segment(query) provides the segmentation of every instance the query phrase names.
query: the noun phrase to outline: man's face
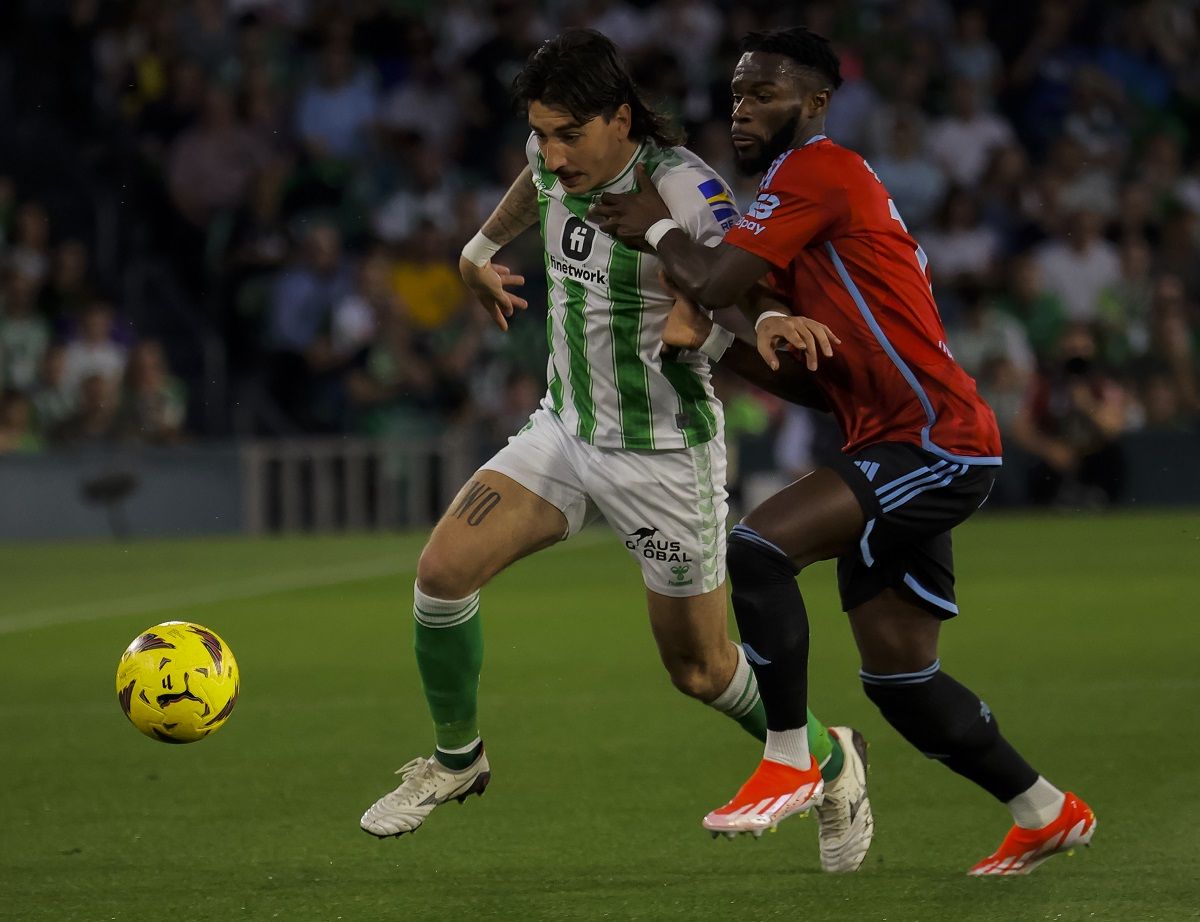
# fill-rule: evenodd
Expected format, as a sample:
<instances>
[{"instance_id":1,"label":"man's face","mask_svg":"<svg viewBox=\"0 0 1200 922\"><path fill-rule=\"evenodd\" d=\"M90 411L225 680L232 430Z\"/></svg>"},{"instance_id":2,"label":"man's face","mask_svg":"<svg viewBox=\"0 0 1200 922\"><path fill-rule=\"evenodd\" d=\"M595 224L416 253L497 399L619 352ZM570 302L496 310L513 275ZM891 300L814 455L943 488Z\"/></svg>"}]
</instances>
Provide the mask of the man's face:
<instances>
[{"instance_id":1,"label":"man's face","mask_svg":"<svg viewBox=\"0 0 1200 922\"><path fill-rule=\"evenodd\" d=\"M613 179L629 160L628 146L630 119L629 105L622 105L609 120L599 115L581 124L567 110L533 101L528 108L528 122L535 136L547 170L553 172L568 193L582 195Z\"/></svg>"},{"instance_id":2,"label":"man's face","mask_svg":"<svg viewBox=\"0 0 1200 922\"><path fill-rule=\"evenodd\" d=\"M783 55L763 52L749 52L743 55L736 66L731 86L733 95L732 138L739 171L745 175L762 173L781 154L792 147L799 131L815 118L824 115L829 100L829 90L822 79Z\"/></svg>"}]
</instances>

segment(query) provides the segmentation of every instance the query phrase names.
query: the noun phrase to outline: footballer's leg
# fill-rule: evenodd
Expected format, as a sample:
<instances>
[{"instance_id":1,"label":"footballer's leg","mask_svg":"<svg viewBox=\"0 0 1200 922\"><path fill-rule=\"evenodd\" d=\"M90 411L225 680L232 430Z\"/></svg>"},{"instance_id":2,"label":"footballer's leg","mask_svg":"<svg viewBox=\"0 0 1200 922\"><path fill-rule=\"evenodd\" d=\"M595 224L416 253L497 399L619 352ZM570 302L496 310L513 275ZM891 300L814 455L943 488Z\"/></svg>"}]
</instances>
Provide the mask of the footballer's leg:
<instances>
[{"instance_id":1,"label":"footballer's leg","mask_svg":"<svg viewBox=\"0 0 1200 922\"><path fill-rule=\"evenodd\" d=\"M647 603L651 626L662 661L674 685L679 691L704 703L734 720L748 733L761 742L766 740L766 717L755 677L743 648L729 638L726 589L723 584L713 591L691 596L667 596L647 587ZM809 710L807 732L810 751L820 764L823 778L827 781L837 777L843 770L843 746Z\"/></svg>"},{"instance_id":2,"label":"footballer's leg","mask_svg":"<svg viewBox=\"0 0 1200 922\"><path fill-rule=\"evenodd\" d=\"M731 532L729 539L729 571L733 589L733 603L743 644L756 676L766 711L768 731L764 756L756 771L728 803L705 816L704 826L714 832L760 832L794 813L805 812L823 801L824 781L808 744L807 707L808 619L795 577L805 565L844 553L863 526L863 515L856 498L834 471L822 468L792 484L762 504Z\"/></svg>"},{"instance_id":3,"label":"footballer's leg","mask_svg":"<svg viewBox=\"0 0 1200 922\"><path fill-rule=\"evenodd\" d=\"M978 785L1009 807L1015 824L997 851L969 870L975 876L1027 874L1050 856L1090 842L1096 822L1091 809L1075 795L1062 792L1037 773L1000 733L998 723L987 704L941 669L936 646L941 619L913 599L888 589L874 599L850 611L850 620L863 662L861 674L864 690L891 725L918 750Z\"/></svg>"},{"instance_id":4,"label":"footballer's leg","mask_svg":"<svg viewBox=\"0 0 1200 922\"><path fill-rule=\"evenodd\" d=\"M553 544L576 532L585 522L588 504L574 476L570 442L561 438L561 424L544 410L517 436L463 487L434 529L418 561L413 607L416 657L423 688L434 726L436 747L432 757L415 759L402 767L403 783L368 809L360 821L363 829L382 838L415 830L436 805L483 791L491 776L477 724L477 692L484 648L479 612L481 587L512 562Z\"/></svg>"}]
</instances>

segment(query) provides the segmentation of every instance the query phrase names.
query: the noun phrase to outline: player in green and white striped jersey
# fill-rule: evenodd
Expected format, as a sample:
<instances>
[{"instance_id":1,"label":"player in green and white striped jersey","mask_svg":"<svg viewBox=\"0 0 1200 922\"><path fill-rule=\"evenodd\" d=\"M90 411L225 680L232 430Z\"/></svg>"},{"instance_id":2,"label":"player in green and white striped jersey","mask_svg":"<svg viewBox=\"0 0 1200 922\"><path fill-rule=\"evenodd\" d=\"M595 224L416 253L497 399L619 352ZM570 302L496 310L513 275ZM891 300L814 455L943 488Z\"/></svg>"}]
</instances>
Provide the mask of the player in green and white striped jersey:
<instances>
[{"instance_id":1,"label":"player in green and white striped jersey","mask_svg":"<svg viewBox=\"0 0 1200 922\"><path fill-rule=\"evenodd\" d=\"M643 569L650 621L663 661L676 687L736 720L760 741L766 738L765 716L744 650L728 638L724 578L726 494L722 411L710 385L708 355L687 351L671 362L661 358L662 332L674 301L653 254L628 248L587 221L587 210L599 194L632 190L636 164L644 164L677 224L699 241L715 245L739 215L727 186L702 160L678 145L663 119L642 103L611 42L596 32L573 29L540 47L515 82L515 95L526 107L532 133L527 148L529 163L459 261L464 278L502 331L525 301L507 290L524 279L490 260L494 252L537 222L542 232L549 296L547 330L550 348L547 395L525 428L475 474L436 527L420 558L414 592L417 661L435 727L436 753L405 765L403 783L363 814L362 828L380 837L412 832L439 803L483 792L491 773L476 723L476 695L482 662L479 590L496 574L515 560L569 537L601 513ZM810 714L810 747L832 779L850 762L835 738Z\"/></svg>"}]
</instances>

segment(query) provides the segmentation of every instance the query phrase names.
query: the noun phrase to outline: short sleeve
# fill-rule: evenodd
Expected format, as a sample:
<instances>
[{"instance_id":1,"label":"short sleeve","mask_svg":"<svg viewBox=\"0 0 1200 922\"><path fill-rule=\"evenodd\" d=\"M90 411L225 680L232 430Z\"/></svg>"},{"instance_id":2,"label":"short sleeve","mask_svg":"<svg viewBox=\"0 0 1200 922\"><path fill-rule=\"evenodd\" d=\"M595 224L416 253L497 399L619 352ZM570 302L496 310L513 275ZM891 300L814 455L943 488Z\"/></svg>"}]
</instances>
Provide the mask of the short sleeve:
<instances>
[{"instance_id":1,"label":"short sleeve","mask_svg":"<svg viewBox=\"0 0 1200 922\"><path fill-rule=\"evenodd\" d=\"M531 131L526 142L525 150L528 163L535 176L539 170L539 150L536 137Z\"/></svg>"},{"instance_id":2,"label":"short sleeve","mask_svg":"<svg viewBox=\"0 0 1200 922\"><path fill-rule=\"evenodd\" d=\"M673 218L692 239L711 247L721 242L727 230L736 223L739 213L732 194L721 178L711 170L687 165L670 170L655 184Z\"/></svg>"},{"instance_id":3,"label":"short sleeve","mask_svg":"<svg viewBox=\"0 0 1200 922\"><path fill-rule=\"evenodd\" d=\"M726 242L759 256L780 268L788 266L803 248L827 238L831 230L842 221L848 210L845 191L841 183L832 180L814 159L801 150L790 152L765 175L755 201L725 237Z\"/></svg>"}]
</instances>

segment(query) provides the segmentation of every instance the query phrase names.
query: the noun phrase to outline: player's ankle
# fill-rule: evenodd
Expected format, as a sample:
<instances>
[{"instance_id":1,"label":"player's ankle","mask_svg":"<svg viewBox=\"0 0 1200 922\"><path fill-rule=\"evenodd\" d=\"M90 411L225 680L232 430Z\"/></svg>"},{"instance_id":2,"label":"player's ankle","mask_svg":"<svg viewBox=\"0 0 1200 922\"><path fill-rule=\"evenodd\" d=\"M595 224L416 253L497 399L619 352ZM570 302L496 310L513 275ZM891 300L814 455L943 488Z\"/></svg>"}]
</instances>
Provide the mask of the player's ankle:
<instances>
[{"instance_id":1,"label":"player's ankle","mask_svg":"<svg viewBox=\"0 0 1200 922\"><path fill-rule=\"evenodd\" d=\"M452 771L461 771L467 768L477 760L483 748L482 738L476 737L472 742L463 747L449 748L436 747L434 753L435 760L442 766Z\"/></svg>"}]
</instances>

